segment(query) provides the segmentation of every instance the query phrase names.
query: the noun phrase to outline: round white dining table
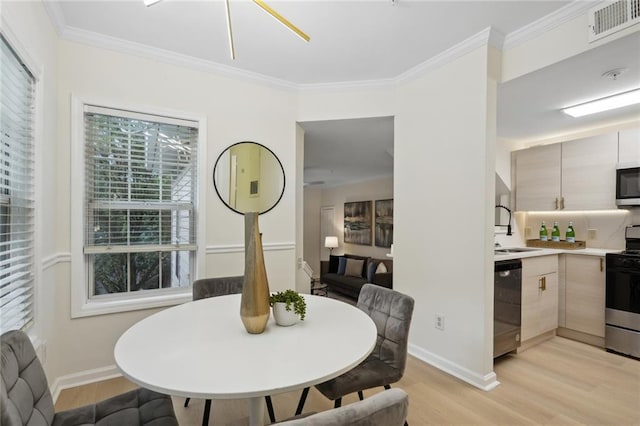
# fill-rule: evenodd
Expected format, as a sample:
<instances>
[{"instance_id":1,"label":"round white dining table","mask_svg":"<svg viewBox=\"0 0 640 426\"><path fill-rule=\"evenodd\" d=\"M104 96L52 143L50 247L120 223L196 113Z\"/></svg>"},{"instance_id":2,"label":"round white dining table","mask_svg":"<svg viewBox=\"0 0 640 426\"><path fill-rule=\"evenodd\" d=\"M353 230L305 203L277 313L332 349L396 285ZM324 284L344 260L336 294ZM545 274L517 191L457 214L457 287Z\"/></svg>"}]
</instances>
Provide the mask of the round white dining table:
<instances>
[{"instance_id":1,"label":"round white dining table","mask_svg":"<svg viewBox=\"0 0 640 426\"><path fill-rule=\"evenodd\" d=\"M133 325L118 340L114 349L115 363L126 378L143 387L169 395L207 399L249 399L249 421L252 426L264 426L265 396L308 387L333 378L351 369L365 359L374 348L377 336L376 326L369 316L357 308L346 303L325 297L304 295L307 306L306 319L288 327L277 326L271 314L266 330L261 334L247 334L240 317L240 294L208 298L182 304L154 314Z\"/></svg>"}]
</instances>

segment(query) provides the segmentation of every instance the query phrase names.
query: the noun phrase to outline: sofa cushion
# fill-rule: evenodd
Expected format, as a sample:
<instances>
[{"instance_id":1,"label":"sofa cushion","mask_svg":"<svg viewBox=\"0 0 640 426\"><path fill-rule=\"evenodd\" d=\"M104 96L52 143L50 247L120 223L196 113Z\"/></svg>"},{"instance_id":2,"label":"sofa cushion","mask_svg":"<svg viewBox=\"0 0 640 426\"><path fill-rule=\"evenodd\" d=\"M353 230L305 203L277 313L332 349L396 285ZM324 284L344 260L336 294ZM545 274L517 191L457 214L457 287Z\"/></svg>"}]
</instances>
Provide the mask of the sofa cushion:
<instances>
[{"instance_id":1,"label":"sofa cushion","mask_svg":"<svg viewBox=\"0 0 640 426\"><path fill-rule=\"evenodd\" d=\"M374 259L371 259L368 264L367 267L367 272L366 276L367 280L368 283L372 283L373 281L374 276L376 272L376 268L378 267L378 261Z\"/></svg>"},{"instance_id":2,"label":"sofa cushion","mask_svg":"<svg viewBox=\"0 0 640 426\"><path fill-rule=\"evenodd\" d=\"M384 273L388 272L386 265L382 262L379 262L376 269L375 274Z\"/></svg>"},{"instance_id":3,"label":"sofa cushion","mask_svg":"<svg viewBox=\"0 0 640 426\"><path fill-rule=\"evenodd\" d=\"M370 259L370 257L357 255L345 254L344 257L350 259L354 259L363 260L362 269L360 277L365 278L366 278L366 271L367 273L366 266Z\"/></svg>"},{"instance_id":4,"label":"sofa cushion","mask_svg":"<svg viewBox=\"0 0 640 426\"><path fill-rule=\"evenodd\" d=\"M346 261L348 260L344 257L340 257L339 260L337 271L337 274L340 275L345 275L346 265Z\"/></svg>"},{"instance_id":5,"label":"sofa cushion","mask_svg":"<svg viewBox=\"0 0 640 426\"><path fill-rule=\"evenodd\" d=\"M364 260L352 259L347 258L346 261L345 276L362 277L362 273Z\"/></svg>"},{"instance_id":6,"label":"sofa cushion","mask_svg":"<svg viewBox=\"0 0 640 426\"><path fill-rule=\"evenodd\" d=\"M330 255L329 258L328 273L337 273L338 270L339 260L342 256L332 255Z\"/></svg>"}]
</instances>

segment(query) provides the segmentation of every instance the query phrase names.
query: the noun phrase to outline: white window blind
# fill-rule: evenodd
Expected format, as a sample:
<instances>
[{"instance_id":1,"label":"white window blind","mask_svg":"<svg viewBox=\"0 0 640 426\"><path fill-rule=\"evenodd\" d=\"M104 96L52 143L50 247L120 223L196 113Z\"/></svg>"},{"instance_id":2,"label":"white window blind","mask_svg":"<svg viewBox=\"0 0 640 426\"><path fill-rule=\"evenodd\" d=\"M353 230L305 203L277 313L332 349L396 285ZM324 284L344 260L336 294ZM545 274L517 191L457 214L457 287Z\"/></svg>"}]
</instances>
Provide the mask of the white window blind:
<instances>
[{"instance_id":1,"label":"white window blind","mask_svg":"<svg viewBox=\"0 0 640 426\"><path fill-rule=\"evenodd\" d=\"M0 264L0 332L16 329L24 329L33 321L34 293L33 249L34 245L33 135L34 131L35 89L35 79L9 45L5 38L0 36L1 41L0 62Z\"/></svg>"},{"instance_id":2,"label":"white window blind","mask_svg":"<svg viewBox=\"0 0 640 426\"><path fill-rule=\"evenodd\" d=\"M195 200L197 184L197 123L157 116L93 106L85 106L85 197L86 203L84 251L89 271L90 293L92 297L108 294L188 286L196 248Z\"/></svg>"}]
</instances>

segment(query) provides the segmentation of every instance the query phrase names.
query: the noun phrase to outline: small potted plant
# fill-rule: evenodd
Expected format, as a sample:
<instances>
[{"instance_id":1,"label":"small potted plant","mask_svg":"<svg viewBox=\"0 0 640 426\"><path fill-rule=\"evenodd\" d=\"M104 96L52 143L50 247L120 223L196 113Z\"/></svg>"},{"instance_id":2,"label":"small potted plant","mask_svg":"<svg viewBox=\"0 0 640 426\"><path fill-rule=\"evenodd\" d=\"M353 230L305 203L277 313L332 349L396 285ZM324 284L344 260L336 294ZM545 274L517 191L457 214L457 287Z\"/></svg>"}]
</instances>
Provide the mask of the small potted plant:
<instances>
[{"instance_id":1,"label":"small potted plant","mask_svg":"<svg viewBox=\"0 0 640 426\"><path fill-rule=\"evenodd\" d=\"M277 292L271 295L269 300L272 307L275 320L278 325L285 326L289 326L295 324L299 319L304 320L306 313L306 304L304 298L297 292L288 288L287 290L281 292Z\"/></svg>"}]
</instances>

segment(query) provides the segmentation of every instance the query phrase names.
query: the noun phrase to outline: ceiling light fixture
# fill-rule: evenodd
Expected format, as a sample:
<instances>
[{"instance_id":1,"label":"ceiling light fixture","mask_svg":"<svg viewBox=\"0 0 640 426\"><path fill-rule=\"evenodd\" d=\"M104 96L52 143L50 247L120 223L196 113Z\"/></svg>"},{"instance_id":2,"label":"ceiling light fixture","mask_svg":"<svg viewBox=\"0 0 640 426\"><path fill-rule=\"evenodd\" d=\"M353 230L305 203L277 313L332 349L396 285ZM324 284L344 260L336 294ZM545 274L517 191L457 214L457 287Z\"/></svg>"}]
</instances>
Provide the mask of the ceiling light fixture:
<instances>
[{"instance_id":1,"label":"ceiling light fixture","mask_svg":"<svg viewBox=\"0 0 640 426\"><path fill-rule=\"evenodd\" d=\"M603 98L566 108L561 109L563 112L573 117L581 117L587 115L606 111L640 103L640 89L636 89L630 91Z\"/></svg>"},{"instance_id":2,"label":"ceiling light fixture","mask_svg":"<svg viewBox=\"0 0 640 426\"><path fill-rule=\"evenodd\" d=\"M275 19L303 40L307 42L310 42L310 37L296 26L268 5L262 0L252 0L254 3L265 11ZM226 15L227 21L227 26L231 56L232 60L235 60L235 51L233 38L229 0L225 0ZM146 7L149 7L163 0L143 0Z\"/></svg>"}]
</instances>

